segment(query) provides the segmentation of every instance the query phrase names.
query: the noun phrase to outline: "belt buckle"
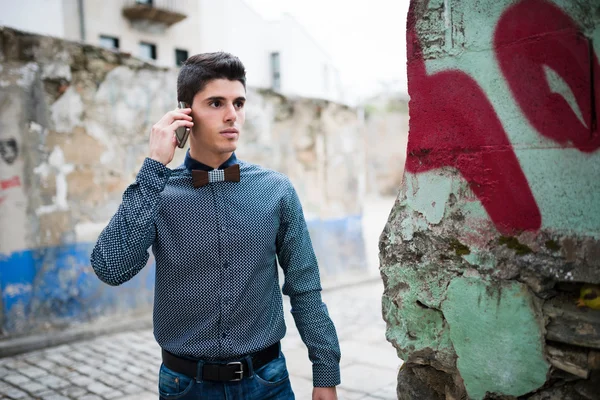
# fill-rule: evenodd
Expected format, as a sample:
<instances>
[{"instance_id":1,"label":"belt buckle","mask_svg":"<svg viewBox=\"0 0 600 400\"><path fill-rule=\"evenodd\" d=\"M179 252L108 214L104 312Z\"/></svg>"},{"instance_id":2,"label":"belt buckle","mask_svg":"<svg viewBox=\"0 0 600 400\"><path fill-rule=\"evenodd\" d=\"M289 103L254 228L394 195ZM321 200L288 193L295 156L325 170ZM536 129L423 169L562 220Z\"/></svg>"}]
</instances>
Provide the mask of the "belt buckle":
<instances>
[{"instance_id":1,"label":"belt buckle","mask_svg":"<svg viewBox=\"0 0 600 400\"><path fill-rule=\"evenodd\" d=\"M240 368L238 371L234 371L234 374L239 374L239 378L236 378L229 380L233 382L242 380L244 376L244 372L243 365L242 363L238 361L239 362L231 362L227 363L228 367L230 365L239 365L239 369Z\"/></svg>"}]
</instances>

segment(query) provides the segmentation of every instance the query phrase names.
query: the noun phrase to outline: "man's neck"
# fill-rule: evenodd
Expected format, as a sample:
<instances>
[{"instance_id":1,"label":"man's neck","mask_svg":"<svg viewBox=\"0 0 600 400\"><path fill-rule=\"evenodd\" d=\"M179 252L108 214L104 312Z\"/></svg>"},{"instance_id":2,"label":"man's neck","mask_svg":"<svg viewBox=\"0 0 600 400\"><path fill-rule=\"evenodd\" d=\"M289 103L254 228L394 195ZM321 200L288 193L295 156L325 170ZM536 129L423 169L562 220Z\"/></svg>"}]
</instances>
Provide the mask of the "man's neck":
<instances>
[{"instance_id":1,"label":"man's neck","mask_svg":"<svg viewBox=\"0 0 600 400\"><path fill-rule=\"evenodd\" d=\"M190 157L195 160L214 169L218 168L220 166L228 160L231 156L233 152L215 154L215 153L204 152L195 150L190 146Z\"/></svg>"}]
</instances>

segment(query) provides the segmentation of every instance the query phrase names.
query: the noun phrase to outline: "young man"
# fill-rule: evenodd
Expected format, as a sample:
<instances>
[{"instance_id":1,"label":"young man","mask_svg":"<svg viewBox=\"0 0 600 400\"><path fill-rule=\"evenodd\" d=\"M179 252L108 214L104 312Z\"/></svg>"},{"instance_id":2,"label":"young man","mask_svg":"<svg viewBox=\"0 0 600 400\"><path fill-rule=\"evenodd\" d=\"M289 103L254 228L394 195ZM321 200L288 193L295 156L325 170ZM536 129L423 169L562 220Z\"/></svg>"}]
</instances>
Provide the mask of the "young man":
<instances>
[{"instance_id":1,"label":"young man","mask_svg":"<svg viewBox=\"0 0 600 400\"><path fill-rule=\"evenodd\" d=\"M163 362L159 374L160 398L195 399L294 399L279 342L285 334L281 289L278 282L277 259L285 275L283 293L290 297L293 317L313 363L313 400L337 399L335 387L340 383L339 361L340 351L335 328L321 299L319 271L298 197L288 178L281 174L237 159L234 153L245 119L245 71L240 59L226 53L208 53L192 56L182 66L178 79L178 100L190 104L192 108L169 111L151 130L149 153L134 183L124 192L122 204L100 236L91 256L92 267L102 281L117 286L135 276L146 264L150 245L156 260L156 278L154 312L154 334L163 351ZM166 167L172 160L177 143L174 132L179 127L191 127L190 146L184 164L172 170Z\"/></svg>"}]
</instances>

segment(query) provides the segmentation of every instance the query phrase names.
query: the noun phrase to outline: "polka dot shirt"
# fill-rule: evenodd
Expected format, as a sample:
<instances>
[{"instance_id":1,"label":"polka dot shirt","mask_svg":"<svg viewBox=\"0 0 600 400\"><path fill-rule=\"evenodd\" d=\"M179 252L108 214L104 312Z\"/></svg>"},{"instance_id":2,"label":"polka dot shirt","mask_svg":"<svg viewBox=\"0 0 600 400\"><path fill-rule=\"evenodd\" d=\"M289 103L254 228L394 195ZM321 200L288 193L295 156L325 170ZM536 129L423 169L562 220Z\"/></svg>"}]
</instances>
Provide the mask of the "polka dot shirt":
<instances>
[{"instance_id":1,"label":"polka dot shirt","mask_svg":"<svg viewBox=\"0 0 600 400\"><path fill-rule=\"evenodd\" d=\"M147 264L150 246L156 260L156 274L154 312L154 328L156 340L162 348L178 356L212 360L229 360L264 349L282 339L286 330L283 312L282 293L290 297L292 315L313 363L313 386L334 386L340 383L339 361L340 351L336 332L325 305L321 299L319 270L297 194L286 175L238 160L234 154L220 169L238 163L240 167L240 182L213 182L199 188L193 188L191 169L212 169L190 158L188 152L184 164L172 170L151 159L146 159L134 183L125 190L120 208L100 235L91 256L92 267L101 280L111 285L119 285L132 278ZM283 289L279 288L278 261L284 273Z\"/></svg>"}]
</instances>

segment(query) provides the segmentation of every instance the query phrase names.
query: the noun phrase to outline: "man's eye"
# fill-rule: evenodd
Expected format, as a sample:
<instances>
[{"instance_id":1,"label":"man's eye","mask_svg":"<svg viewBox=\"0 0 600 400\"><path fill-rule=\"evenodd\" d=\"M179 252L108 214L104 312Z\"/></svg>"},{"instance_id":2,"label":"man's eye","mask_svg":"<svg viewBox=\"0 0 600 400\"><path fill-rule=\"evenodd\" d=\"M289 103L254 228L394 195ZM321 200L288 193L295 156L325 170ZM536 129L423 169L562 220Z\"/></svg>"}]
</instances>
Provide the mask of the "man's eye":
<instances>
[{"instance_id":1,"label":"man's eye","mask_svg":"<svg viewBox=\"0 0 600 400\"><path fill-rule=\"evenodd\" d=\"M236 102L235 105L237 108L242 108L244 107L244 103L242 102Z\"/></svg>"},{"instance_id":2,"label":"man's eye","mask_svg":"<svg viewBox=\"0 0 600 400\"><path fill-rule=\"evenodd\" d=\"M212 102L211 101L210 106L217 108L220 107L221 103L221 102L217 100Z\"/></svg>"}]
</instances>

